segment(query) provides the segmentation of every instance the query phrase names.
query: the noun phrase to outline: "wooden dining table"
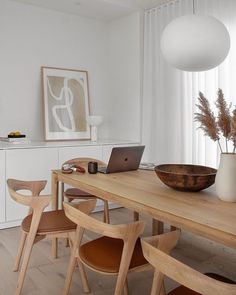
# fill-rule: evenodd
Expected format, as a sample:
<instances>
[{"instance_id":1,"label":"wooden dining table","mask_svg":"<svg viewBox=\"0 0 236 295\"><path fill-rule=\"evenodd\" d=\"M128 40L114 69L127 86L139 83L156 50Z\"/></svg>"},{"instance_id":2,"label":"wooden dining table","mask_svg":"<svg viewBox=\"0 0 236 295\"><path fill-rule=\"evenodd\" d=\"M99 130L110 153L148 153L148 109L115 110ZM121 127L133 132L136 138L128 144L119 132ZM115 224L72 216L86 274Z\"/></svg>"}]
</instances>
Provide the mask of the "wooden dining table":
<instances>
[{"instance_id":1,"label":"wooden dining table","mask_svg":"<svg viewBox=\"0 0 236 295\"><path fill-rule=\"evenodd\" d=\"M174 190L166 186L159 180L154 171L140 170L109 174L104 174L100 173L94 174L73 172L72 174L65 174L60 170L52 170L52 205L53 209L58 208L59 202L59 183L61 182L80 189L106 200L110 201L137 212L144 213L157 220L221 243L232 248L236 248L236 203L231 203L220 201L216 194L214 186L199 192L183 192Z\"/></svg>"}]
</instances>

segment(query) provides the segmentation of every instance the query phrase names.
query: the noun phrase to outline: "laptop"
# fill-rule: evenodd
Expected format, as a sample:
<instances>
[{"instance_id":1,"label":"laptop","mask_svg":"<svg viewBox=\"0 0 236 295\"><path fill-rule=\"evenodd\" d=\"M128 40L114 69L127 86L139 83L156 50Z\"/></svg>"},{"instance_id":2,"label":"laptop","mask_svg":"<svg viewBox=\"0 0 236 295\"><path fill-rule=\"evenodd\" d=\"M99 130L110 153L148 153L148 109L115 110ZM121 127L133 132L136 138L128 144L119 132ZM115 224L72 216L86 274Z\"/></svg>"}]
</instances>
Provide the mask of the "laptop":
<instances>
[{"instance_id":1,"label":"laptop","mask_svg":"<svg viewBox=\"0 0 236 295\"><path fill-rule=\"evenodd\" d=\"M107 166L105 167L100 167L98 168L98 172L105 173L105 174L112 173L129 171L133 170L137 170L139 166L143 153L145 146L131 146L127 147L116 147L112 149L111 155Z\"/></svg>"}]
</instances>

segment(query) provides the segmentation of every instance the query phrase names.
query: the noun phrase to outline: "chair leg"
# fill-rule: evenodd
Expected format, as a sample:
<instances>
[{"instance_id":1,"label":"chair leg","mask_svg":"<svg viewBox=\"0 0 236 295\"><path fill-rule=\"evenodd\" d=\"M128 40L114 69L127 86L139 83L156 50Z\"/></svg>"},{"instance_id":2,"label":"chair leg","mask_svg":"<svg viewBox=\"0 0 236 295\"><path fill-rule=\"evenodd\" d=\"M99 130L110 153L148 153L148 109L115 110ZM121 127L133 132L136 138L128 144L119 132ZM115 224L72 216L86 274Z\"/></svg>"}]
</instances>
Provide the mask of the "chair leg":
<instances>
[{"instance_id":1,"label":"chair leg","mask_svg":"<svg viewBox=\"0 0 236 295\"><path fill-rule=\"evenodd\" d=\"M127 280L127 276L132 255L135 245L136 239L135 239L131 237L131 241L127 242L124 243L123 251L120 264L119 271L117 278L115 290L114 295L122 295L124 291Z\"/></svg>"},{"instance_id":2,"label":"chair leg","mask_svg":"<svg viewBox=\"0 0 236 295\"><path fill-rule=\"evenodd\" d=\"M69 264L67 272L66 279L64 284L63 295L65 295L69 294L70 285L71 285L72 278L74 271L76 263L76 257L71 253Z\"/></svg>"},{"instance_id":3,"label":"chair leg","mask_svg":"<svg viewBox=\"0 0 236 295\"><path fill-rule=\"evenodd\" d=\"M29 261L33 246L34 242L35 235L30 236L29 234L26 241L25 250L25 251L23 259L21 268L19 274L16 290L15 295L20 295L22 290L25 277L27 268L28 266Z\"/></svg>"},{"instance_id":4,"label":"chair leg","mask_svg":"<svg viewBox=\"0 0 236 295\"><path fill-rule=\"evenodd\" d=\"M65 240L65 247L70 247L69 239L67 237ZM69 198L68 199L67 198L68 202L72 202L74 200ZM63 194L63 202L64 200L64 192ZM64 182L63 184L63 191L64 189ZM62 207L63 209L63 204Z\"/></svg>"},{"instance_id":5,"label":"chair leg","mask_svg":"<svg viewBox=\"0 0 236 295\"><path fill-rule=\"evenodd\" d=\"M61 208L63 209L64 195L64 184L65 183L61 182Z\"/></svg>"},{"instance_id":6,"label":"chair leg","mask_svg":"<svg viewBox=\"0 0 236 295\"><path fill-rule=\"evenodd\" d=\"M139 213L135 211L133 213L133 220L135 221L139 221Z\"/></svg>"},{"instance_id":7,"label":"chair leg","mask_svg":"<svg viewBox=\"0 0 236 295\"><path fill-rule=\"evenodd\" d=\"M13 267L13 271L16 272L19 270L19 267L21 259L25 244L26 238L27 238L27 234L26 233L22 231L21 234L20 242L17 253L15 260L14 266Z\"/></svg>"},{"instance_id":8,"label":"chair leg","mask_svg":"<svg viewBox=\"0 0 236 295\"><path fill-rule=\"evenodd\" d=\"M160 271L155 270L153 280L151 292L151 295L165 295L165 291L164 287L163 282L164 275L159 272Z\"/></svg>"},{"instance_id":9,"label":"chair leg","mask_svg":"<svg viewBox=\"0 0 236 295\"><path fill-rule=\"evenodd\" d=\"M109 212L109 208L108 201L106 200L104 200L104 222L109 224L110 222Z\"/></svg>"},{"instance_id":10,"label":"chair leg","mask_svg":"<svg viewBox=\"0 0 236 295\"><path fill-rule=\"evenodd\" d=\"M69 241L69 239L67 237L65 240L65 247L69 247L70 246Z\"/></svg>"},{"instance_id":11,"label":"chair leg","mask_svg":"<svg viewBox=\"0 0 236 295\"><path fill-rule=\"evenodd\" d=\"M73 249L72 247L69 263L68 268L64 285L63 294L64 295L70 294L69 293L69 291L75 267L78 262L79 266L79 269L81 277L82 284L85 292L87 293L91 292L90 291L87 280L86 275L84 271L83 267L81 267L82 263L81 262L77 260L78 250L79 243L82 232L81 232L77 230L75 234L71 234L71 238L73 241Z\"/></svg>"},{"instance_id":12,"label":"chair leg","mask_svg":"<svg viewBox=\"0 0 236 295\"><path fill-rule=\"evenodd\" d=\"M78 258L77 262L78 261L79 270L82 284L84 292L86 293L90 293L90 289L88 283L87 276L85 271L84 266Z\"/></svg>"},{"instance_id":13,"label":"chair leg","mask_svg":"<svg viewBox=\"0 0 236 295\"><path fill-rule=\"evenodd\" d=\"M125 283L124 290L124 295L129 295L128 281L127 278Z\"/></svg>"},{"instance_id":14,"label":"chair leg","mask_svg":"<svg viewBox=\"0 0 236 295\"><path fill-rule=\"evenodd\" d=\"M53 238L52 241L52 247L51 249L52 253L52 257L55 259L59 258L58 257L58 238Z\"/></svg>"},{"instance_id":15,"label":"chair leg","mask_svg":"<svg viewBox=\"0 0 236 295\"><path fill-rule=\"evenodd\" d=\"M163 282L161 290L160 295L166 295L166 293L164 284Z\"/></svg>"}]
</instances>

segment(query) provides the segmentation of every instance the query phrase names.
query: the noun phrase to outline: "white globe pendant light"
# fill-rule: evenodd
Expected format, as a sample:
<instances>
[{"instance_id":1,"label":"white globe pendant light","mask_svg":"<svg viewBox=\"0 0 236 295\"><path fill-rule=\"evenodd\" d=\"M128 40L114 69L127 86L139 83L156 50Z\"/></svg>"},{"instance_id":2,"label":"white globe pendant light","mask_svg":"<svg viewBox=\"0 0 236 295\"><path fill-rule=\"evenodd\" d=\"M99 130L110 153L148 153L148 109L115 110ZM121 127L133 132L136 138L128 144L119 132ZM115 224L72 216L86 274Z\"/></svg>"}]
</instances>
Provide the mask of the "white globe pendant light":
<instances>
[{"instance_id":1,"label":"white globe pendant light","mask_svg":"<svg viewBox=\"0 0 236 295\"><path fill-rule=\"evenodd\" d=\"M215 67L222 63L228 54L230 47L230 37L225 25L214 17L210 16L203 16L192 14L194 15L188 15L176 18L164 29L161 39L161 48L163 56L170 65L181 70L194 72L199 71L205 71Z\"/></svg>"}]
</instances>

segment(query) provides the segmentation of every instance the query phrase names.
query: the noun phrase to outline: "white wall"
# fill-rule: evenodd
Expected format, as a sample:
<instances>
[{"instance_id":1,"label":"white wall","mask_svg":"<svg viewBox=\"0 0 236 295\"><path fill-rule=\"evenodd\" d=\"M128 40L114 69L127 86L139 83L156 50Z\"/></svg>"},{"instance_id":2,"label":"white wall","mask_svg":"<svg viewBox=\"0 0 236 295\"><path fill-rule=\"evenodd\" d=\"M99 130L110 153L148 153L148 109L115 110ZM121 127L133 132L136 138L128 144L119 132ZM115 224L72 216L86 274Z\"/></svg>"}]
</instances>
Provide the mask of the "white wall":
<instances>
[{"instance_id":1,"label":"white wall","mask_svg":"<svg viewBox=\"0 0 236 295\"><path fill-rule=\"evenodd\" d=\"M107 105L107 78L108 74L107 67L107 24L102 22L78 17L71 15L38 8L33 6L16 3L8 0L0 0L0 7L0 124L0 136L6 135L10 130L19 130L26 133L31 139L44 139L43 118L43 107L42 92L40 70L41 66L47 66L67 68L82 69L87 70L89 74L89 81L91 108L91 112L105 114Z\"/></svg>"},{"instance_id":2,"label":"white wall","mask_svg":"<svg viewBox=\"0 0 236 295\"><path fill-rule=\"evenodd\" d=\"M110 129L110 137L114 137L123 139L140 140L140 106L140 79L141 65L140 61L141 53L140 27L141 25L139 12L131 15L114 21L109 24L109 89L108 118Z\"/></svg>"},{"instance_id":3,"label":"white wall","mask_svg":"<svg viewBox=\"0 0 236 295\"><path fill-rule=\"evenodd\" d=\"M0 0L0 136L6 136L9 131L19 130L25 133L34 140L44 140L44 124L42 90L40 67L45 66L88 70L91 113L104 115L104 122L99 129L99 136L104 138L125 139L139 140L140 126L140 50L139 15L135 14L109 23L102 22L32 6L18 3L8 0Z\"/></svg>"}]
</instances>

